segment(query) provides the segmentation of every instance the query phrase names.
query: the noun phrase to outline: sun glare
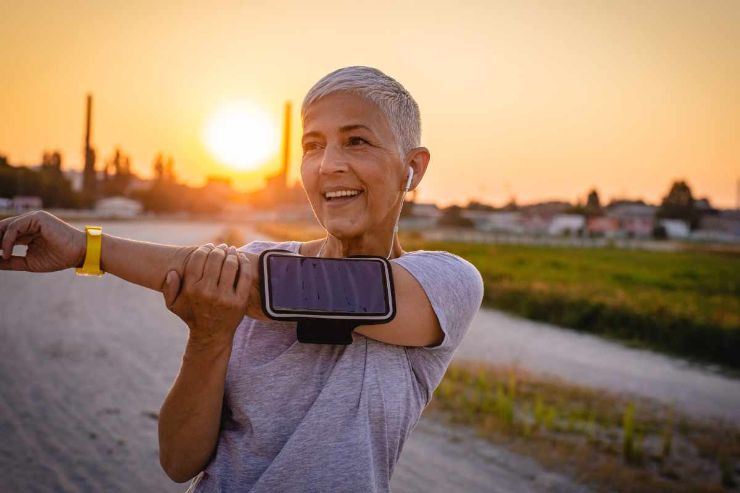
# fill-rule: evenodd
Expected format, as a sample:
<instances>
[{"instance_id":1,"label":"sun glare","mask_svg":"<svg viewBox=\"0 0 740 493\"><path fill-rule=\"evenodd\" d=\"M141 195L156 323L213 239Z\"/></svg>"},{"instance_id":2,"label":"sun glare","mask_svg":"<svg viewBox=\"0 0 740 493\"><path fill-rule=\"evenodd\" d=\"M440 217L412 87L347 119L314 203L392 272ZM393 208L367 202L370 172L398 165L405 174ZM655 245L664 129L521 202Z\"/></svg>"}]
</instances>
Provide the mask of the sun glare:
<instances>
[{"instance_id":1,"label":"sun glare","mask_svg":"<svg viewBox=\"0 0 740 493\"><path fill-rule=\"evenodd\" d=\"M275 125L270 116L258 107L248 102L235 102L224 106L214 112L208 119L204 127L203 138L208 149L215 158L227 165L240 170L249 170L257 168L273 155L277 150L278 139Z\"/></svg>"}]
</instances>

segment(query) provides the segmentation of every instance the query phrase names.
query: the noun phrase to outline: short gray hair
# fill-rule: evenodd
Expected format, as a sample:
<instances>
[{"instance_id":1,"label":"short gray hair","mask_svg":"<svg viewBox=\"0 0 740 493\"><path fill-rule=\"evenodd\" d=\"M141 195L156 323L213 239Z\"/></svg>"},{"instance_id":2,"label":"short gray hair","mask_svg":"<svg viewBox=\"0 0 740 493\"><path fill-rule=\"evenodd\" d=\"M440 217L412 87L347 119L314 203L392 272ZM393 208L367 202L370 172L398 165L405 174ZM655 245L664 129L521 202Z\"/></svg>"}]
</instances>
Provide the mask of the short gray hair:
<instances>
[{"instance_id":1,"label":"short gray hair","mask_svg":"<svg viewBox=\"0 0 740 493\"><path fill-rule=\"evenodd\" d=\"M333 71L318 81L307 93L302 104L301 113L301 119L305 118L305 113L308 107L317 100L332 93L341 91L356 94L376 104L386 116L400 150L403 154L420 145L421 133L421 126L420 115L417 103L410 94L399 82L375 68L362 66L350 66Z\"/></svg>"}]
</instances>

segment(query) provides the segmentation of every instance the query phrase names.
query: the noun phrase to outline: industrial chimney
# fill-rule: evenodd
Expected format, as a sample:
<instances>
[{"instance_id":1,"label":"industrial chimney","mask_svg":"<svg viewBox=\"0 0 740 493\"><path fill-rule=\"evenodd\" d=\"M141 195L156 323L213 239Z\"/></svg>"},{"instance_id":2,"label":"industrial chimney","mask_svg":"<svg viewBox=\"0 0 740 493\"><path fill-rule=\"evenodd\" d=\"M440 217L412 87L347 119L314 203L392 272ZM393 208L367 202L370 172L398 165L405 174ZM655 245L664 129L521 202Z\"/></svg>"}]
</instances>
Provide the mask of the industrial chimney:
<instances>
[{"instance_id":1,"label":"industrial chimney","mask_svg":"<svg viewBox=\"0 0 740 493\"><path fill-rule=\"evenodd\" d=\"M83 191L89 198L93 198L96 190L95 151L91 146L92 108L92 94L88 93L86 99L86 117L85 136L84 159L83 182Z\"/></svg>"}]
</instances>

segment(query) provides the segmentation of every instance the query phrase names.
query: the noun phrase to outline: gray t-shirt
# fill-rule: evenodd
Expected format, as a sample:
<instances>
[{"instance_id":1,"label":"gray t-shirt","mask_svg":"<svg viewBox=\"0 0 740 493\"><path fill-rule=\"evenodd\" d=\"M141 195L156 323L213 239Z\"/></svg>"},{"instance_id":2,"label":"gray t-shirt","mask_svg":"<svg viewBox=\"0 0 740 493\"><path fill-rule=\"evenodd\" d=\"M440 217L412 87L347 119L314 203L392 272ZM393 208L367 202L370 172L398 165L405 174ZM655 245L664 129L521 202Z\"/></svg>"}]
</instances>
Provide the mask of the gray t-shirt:
<instances>
[{"instance_id":1,"label":"gray t-shirt","mask_svg":"<svg viewBox=\"0 0 740 493\"><path fill-rule=\"evenodd\" d=\"M433 347L407 347L387 344L353 333L354 342L348 346L299 343L296 338L296 322L260 321L245 317L236 331L226 377L223 413L217 449L203 473L194 480L196 492L324 492L331 491L378 492L389 491L390 478L403 446L440 381L482 301L483 283L480 274L470 262L448 252L421 250L407 253L390 261L400 265L412 274L427 294L445 335L442 343ZM298 253L301 242L253 241L239 250L257 253L270 248L279 248Z\"/></svg>"}]
</instances>

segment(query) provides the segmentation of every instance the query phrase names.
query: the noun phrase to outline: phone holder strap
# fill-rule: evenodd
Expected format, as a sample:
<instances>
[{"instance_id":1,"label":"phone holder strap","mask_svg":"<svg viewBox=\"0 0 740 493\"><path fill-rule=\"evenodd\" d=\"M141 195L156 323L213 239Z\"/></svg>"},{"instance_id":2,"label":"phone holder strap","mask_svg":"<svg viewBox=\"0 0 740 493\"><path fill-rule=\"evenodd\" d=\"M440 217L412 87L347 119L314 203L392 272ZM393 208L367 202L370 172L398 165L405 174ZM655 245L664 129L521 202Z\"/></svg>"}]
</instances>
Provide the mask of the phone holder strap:
<instances>
[{"instance_id":1,"label":"phone holder strap","mask_svg":"<svg viewBox=\"0 0 740 493\"><path fill-rule=\"evenodd\" d=\"M297 337L299 342L307 343L326 344L340 344L347 345L353 343L352 331L360 324L350 321L340 321L328 319L305 319L297 322Z\"/></svg>"}]
</instances>

